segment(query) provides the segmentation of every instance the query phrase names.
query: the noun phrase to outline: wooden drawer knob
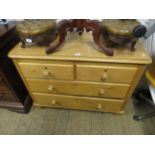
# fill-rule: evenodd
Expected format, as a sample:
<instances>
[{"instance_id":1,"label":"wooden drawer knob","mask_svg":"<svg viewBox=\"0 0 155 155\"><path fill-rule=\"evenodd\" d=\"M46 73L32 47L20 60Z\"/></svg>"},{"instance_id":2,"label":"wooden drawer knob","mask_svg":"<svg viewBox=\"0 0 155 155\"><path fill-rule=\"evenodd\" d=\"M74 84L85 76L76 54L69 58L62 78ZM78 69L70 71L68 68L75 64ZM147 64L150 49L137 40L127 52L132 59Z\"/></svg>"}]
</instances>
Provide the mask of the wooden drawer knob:
<instances>
[{"instance_id":1,"label":"wooden drawer knob","mask_svg":"<svg viewBox=\"0 0 155 155\"><path fill-rule=\"evenodd\" d=\"M107 80L108 77L107 73L103 73L101 76L102 81L103 80Z\"/></svg>"},{"instance_id":2,"label":"wooden drawer knob","mask_svg":"<svg viewBox=\"0 0 155 155\"><path fill-rule=\"evenodd\" d=\"M44 70L43 73L44 76L48 76L49 75L49 71L48 70Z\"/></svg>"},{"instance_id":3,"label":"wooden drawer knob","mask_svg":"<svg viewBox=\"0 0 155 155\"><path fill-rule=\"evenodd\" d=\"M100 89L100 95L104 95L105 94L105 90L104 89Z\"/></svg>"},{"instance_id":4,"label":"wooden drawer knob","mask_svg":"<svg viewBox=\"0 0 155 155\"><path fill-rule=\"evenodd\" d=\"M97 109L101 110L102 109L102 105L100 104L98 104L97 107Z\"/></svg>"},{"instance_id":5,"label":"wooden drawer knob","mask_svg":"<svg viewBox=\"0 0 155 155\"><path fill-rule=\"evenodd\" d=\"M52 100L51 103L52 105L56 105L56 100Z\"/></svg>"},{"instance_id":6,"label":"wooden drawer knob","mask_svg":"<svg viewBox=\"0 0 155 155\"><path fill-rule=\"evenodd\" d=\"M48 91L53 91L54 88L51 84L48 88Z\"/></svg>"}]
</instances>

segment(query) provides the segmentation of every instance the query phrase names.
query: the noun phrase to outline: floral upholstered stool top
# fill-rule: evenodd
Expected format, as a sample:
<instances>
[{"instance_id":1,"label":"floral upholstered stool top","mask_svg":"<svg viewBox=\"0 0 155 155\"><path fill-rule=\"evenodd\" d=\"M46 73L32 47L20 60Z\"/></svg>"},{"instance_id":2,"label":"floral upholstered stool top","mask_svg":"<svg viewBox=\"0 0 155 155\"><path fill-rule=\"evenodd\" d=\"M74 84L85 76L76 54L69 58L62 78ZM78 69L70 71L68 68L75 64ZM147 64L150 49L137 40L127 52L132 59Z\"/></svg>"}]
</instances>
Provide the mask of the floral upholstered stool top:
<instances>
[{"instance_id":1,"label":"floral upholstered stool top","mask_svg":"<svg viewBox=\"0 0 155 155\"><path fill-rule=\"evenodd\" d=\"M26 47L31 46L36 44L41 45L47 45L55 38L56 26L55 20L48 20L44 19L40 20L41 19L33 20L35 19L31 20L32 19L28 20L29 19L22 21L17 24L16 27L17 30L19 34L20 39L22 43L22 47Z\"/></svg>"},{"instance_id":2,"label":"floral upholstered stool top","mask_svg":"<svg viewBox=\"0 0 155 155\"><path fill-rule=\"evenodd\" d=\"M101 23L103 31L103 36L105 40L107 45L111 47L118 45L122 45L121 46L126 44L129 43L131 44L130 49L131 47L131 51L134 51L134 48L137 41L139 37L143 37L146 32L146 30L145 26L141 25L137 20L131 19L122 19L122 20L117 19L111 20L113 19L105 19L107 20L103 20Z\"/></svg>"}]
</instances>

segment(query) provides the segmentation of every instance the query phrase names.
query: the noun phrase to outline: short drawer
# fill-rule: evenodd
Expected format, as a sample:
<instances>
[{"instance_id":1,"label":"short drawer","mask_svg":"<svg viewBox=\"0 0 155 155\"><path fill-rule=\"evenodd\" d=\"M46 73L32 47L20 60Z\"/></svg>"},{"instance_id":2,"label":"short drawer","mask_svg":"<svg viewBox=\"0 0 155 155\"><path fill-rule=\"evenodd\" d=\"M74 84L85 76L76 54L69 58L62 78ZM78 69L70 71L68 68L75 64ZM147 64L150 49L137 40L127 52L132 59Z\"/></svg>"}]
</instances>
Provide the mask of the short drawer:
<instances>
[{"instance_id":1,"label":"short drawer","mask_svg":"<svg viewBox=\"0 0 155 155\"><path fill-rule=\"evenodd\" d=\"M67 108L72 109L89 110L95 111L112 112L116 112L116 113L120 111L123 103L123 100L105 99L96 98L86 97L78 97L72 96L58 95L54 95L40 94L34 93L33 95L35 99L35 105L39 106L52 107Z\"/></svg>"},{"instance_id":2,"label":"short drawer","mask_svg":"<svg viewBox=\"0 0 155 155\"><path fill-rule=\"evenodd\" d=\"M137 69L137 67L131 66L125 67L122 65L123 66L107 65L87 65L77 64L77 80L88 81L100 81L104 82L121 83L131 83L136 73Z\"/></svg>"},{"instance_id":3,"label":"short drawer","mask_svg":"<svg viewBox=\"0 0 155 155\"><path fill-rule=\"evenodd\" d=\"M49 64L33 63L19 63L19 65L21 69L22 72L26 78L33 78L50 79L56 79L73 80L74 78L73 69L73 65L67 64Z\"/></svg>"},{"instance_id":4,"label":"short drawer","mask_svg":"<svg viewBox=\"0 0 155 155\"><path fill-rule=\"evenodd\" d=\"M124 98L129 88L129 85L127 84L121 84L107 83L91 82L87 82L69 81L65 81L47 80L41 80L27 79L29 86L32 92L43 93L54 94L62 94L71 95L90 96L102 97L115 98Z\"/></svg>"}]
</instances>

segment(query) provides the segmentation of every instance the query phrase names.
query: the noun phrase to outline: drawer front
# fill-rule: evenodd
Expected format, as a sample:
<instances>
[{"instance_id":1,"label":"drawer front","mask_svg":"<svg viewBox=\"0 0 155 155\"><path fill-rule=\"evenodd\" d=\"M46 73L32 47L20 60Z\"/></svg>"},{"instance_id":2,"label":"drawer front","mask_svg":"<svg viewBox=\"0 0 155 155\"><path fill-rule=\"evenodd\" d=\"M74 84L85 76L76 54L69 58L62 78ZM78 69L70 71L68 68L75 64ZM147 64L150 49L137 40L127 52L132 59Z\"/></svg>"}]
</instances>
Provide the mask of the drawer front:
<instances>
[{"instance_id":1,"label":"drawer front","mask_svg":"<svg viewBox=\"0 0 155 155\"><path fill-rule=\"evenodd\" d=\"M22 72L26 78L35 78L52 79L56 79L73 80L74 78L73 69L73 65L67 64L45 64L33 63L35 64L31 63L19 63L20 69L21 67Z\"/></svg>"},{"instance_id":2,"label":"drawer front","mask_svg":"<svg viewBox=\"0 0 155 155\"><path fill-rule=\"evenodd\" d=\"M36 102L35 105L41 106L65 108L73 109L88 110L96 111L113 112L119 112L123 103L123 100L105 99L96 98L84 97L64 96L66 95L55 95L39 94L35 93L33 94Z\"/></svg>"},{"instance_id":3,"label":"drawer front","mask_svg":"<svg viewBox=\"0 0 155 155\"><path fill-rule=\"evenodd\" d=\"M137 67L121 67L109 65L100 65L102 66L94 65L77 65L77 80L88 81L96 81L120 83L131 83L136 73L137 69Z\"/></svg>"},{"instance_id":4,"label":"drawer front","mask_svg":"<svg viewBox=\"0 0 155 155\"><path fill-rule=\"evenodd\" d=\"M130 85L124 84L118 84L106 83L90 82L84 83L86 82L64 81L45 80L41 80L27 79L29 86L32 92L54 94L65 94L72 95L91 96L101 97L116 98L124 98L128 90L129 86Z\"/></svg>"}]
</instances>

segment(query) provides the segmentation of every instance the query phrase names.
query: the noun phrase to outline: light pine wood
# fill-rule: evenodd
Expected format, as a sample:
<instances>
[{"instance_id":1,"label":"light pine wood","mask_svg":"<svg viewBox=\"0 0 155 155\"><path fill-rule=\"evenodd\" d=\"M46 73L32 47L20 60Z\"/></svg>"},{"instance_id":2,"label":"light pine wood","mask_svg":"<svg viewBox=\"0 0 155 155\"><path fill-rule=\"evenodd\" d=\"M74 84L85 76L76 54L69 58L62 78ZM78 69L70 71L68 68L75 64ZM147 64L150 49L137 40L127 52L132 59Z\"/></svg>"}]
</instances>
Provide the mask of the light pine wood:
<instances>
[{"instance_id":1,"label":"light pine wood","mask_svg":"<svg viewBox=\"0 0 155 155\"><path fill-rule=\"evenodd\" d=\"M135 49L136 47L136 52L131 52L130 49L124 48L118 48L114 49L114 56L107 56L98 50L93 41L92 34L88 33L83 34L85 35L80 36L76 33L70 33L72 34L68 34L68 35L65 42L58 51L52 54L46 55L45 51L45 47L39 47L35 46L35 47L21 49L21 45L20 43L9 53L9 57L16 59L29 59L48 60L52 60L79 61L100 62L118 63L139 64L147 64L151 63L151 60L149 56L140 42L137 43Z\"/></svg>"},{"instance_id":2,"label":"light pine wood","mask_svg":"<svg viewBox=\"0 0 155 155\"><path fill-rule=\"evenodd\" d=\"M51 94L64 94L68 95L73 94L71 95L89 96L103 97L114 98L124 98L129 88L129 85L125 84L106 83L92 82L71 81L65 81L47 80L29 79L27 79L27 82L32 92Z\"/></svg>"},{"instance_id":3,"label":"light pine wood","mask_svg":"<svg viewBox=\"0 0 155 155\"><path fill-rule=\"evenodd\" d=\"M70 96L64 95L57 95L51 94L53 95L38 93L33 93L35 100L35 105L37 106L48 107L52 107L67 108L72 109L89 110L97 111L108 112L112 112L117 113L121 110L120 109L123 102L123 100L109 99L102 98L104 99L99 98L85 97Z\"/></svg>"},{"instance_id":4,"label":"light pine wood","mask_svg":"<svg viewBox=\"0 0 155 155\"><path fill-rule=\"evenodd\" d=\"M65 65L57 64L49 64L43 63L45 64L37 63L19 63L19 65L25 77L30 78L37 78L54 79L60 79L73 80L74 77L72 76L74 75L73 72L73 65L67 65L63 64Z\"/></svg>"},{"instance_id":5,"label":"light pine wood","mask_svg":"<svg viewBox=\"0 0 155 155\"><path fill-rule=\"evenodd\" d=\"M130 84L132 80L136 73L137 69L137 67L135 66L124 67L123 65L119 66L113 64L109 64L101 65L103 64L98 65L88 64L90 65L84 64L85 65L79 64L77 64L77 80L88 81L92 81L109 82L124 83L128 83Z\"/></svg>"},{"instance_id":6,"label":"light pine wood","mask_svg":"<svg viewBox=\"0 0 155 155\"><path fill-rule=\"evenodd\" d=\"M14 63L34 101L35 105L42 107L42 106L75 109L98 111L107 112L119 113L123 113L128 101L139 81L143 73L144 69L147 64L151 63L151 59L145 51L142 45L139 42L136 46L136 51L132 52L127 49L122 49L120 48L114 49L114 56L110 57L98 51L94 45L90 34L88 33L80 37L75 34L67 36L66 43L58 51L52 54L48 55L45 54L45 48L41 47L21 48L19 43L9 54L9 57L13 59Z\"/></svg>"}]
</instances>

